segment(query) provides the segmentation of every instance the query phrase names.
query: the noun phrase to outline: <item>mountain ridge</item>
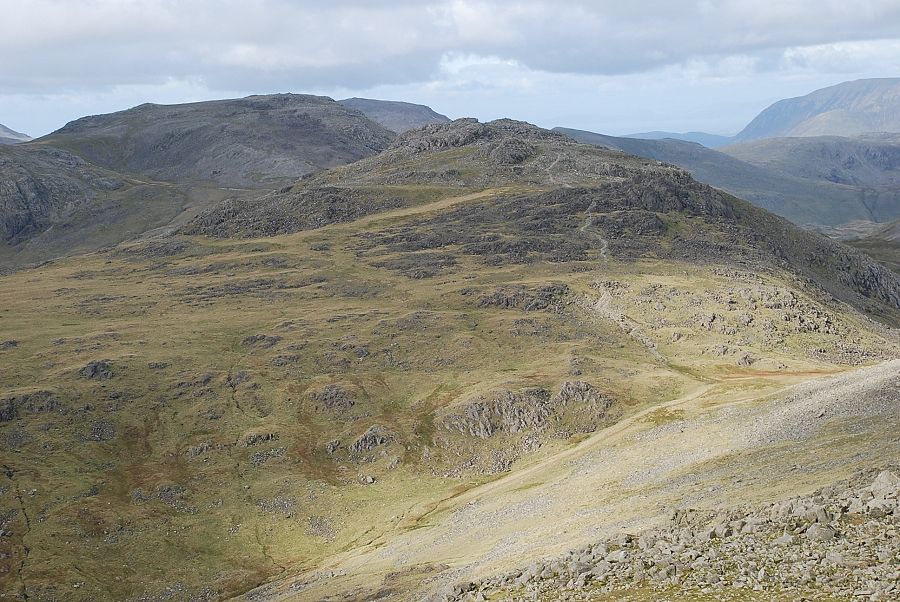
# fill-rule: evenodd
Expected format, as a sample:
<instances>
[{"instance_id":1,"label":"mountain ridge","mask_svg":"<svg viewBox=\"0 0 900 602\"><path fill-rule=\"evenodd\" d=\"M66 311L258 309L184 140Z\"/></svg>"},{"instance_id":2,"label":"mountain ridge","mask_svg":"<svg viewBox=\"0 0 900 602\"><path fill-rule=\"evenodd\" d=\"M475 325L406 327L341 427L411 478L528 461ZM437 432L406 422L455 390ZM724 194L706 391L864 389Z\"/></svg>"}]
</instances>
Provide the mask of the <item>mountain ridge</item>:
<instances>
[{"instance_id":1,"label":"mountain ridge","mask_svg":"<svg viewBox=\"0 0 900 602\"><path fill-rule=\"evenodd\" d=\"M828 135L846 136L880 132L900 132L900 78L877 78L844 82L814 91L803 96L780 100L762 111L734 138L734 142L743 142L765 138Z\"/></svg>"},{"instance_id":2,"label":"mountain ridge","mask_svg":"<svg viewBox=\"0 0 900 602\"><path fill-rule=\"evenodd\" d=\"M712 149L715 149L726 145L732 142L734 137L732 136L721 135L698 131L683 132L683 133L663 131L650 131L648 132L629 134L621 136L623 138L630 138L650 140L671 139L697 143Z\"/></svg>"},{"instance_id":3,"label":"mountain ridge","mask_svg":"<svg viewBox=\"0 0 900 602\"><path fill-rule=\"evenodd\" d=\"M673 140L644 140L616 137L565 128L555 128L579 141L618 149L637 155L678 165L690 171L700 180L728 191L802 225L834 226L855 221L887 222L900 216L900 192L892 183L892 160L882 161L882 172L864 171L840 166L840 162L834 163L835 174L845 174L842 178L832 174L831 167L826 173L810 172L795 162L770 165L766 161L750 162L740 157L740 149L750 147L735 145L713 150L698 144ZM885 143L882 138L876 136L874 145L882 149L871 154L894 156L898 150L890 143ZM866 156L865 139L836 139L843 142L838 148L862 146L861 155ZM791 139L775 139L751 144L774 147L785 142L795 144ZM799 145L815 146L817 139L795 139ZM872 177L873 173L879 177L861 182L860 176ZM846 175L851 172L857 177L855 181ZM734 156L727 151L735 148ZM844 155L853 155L845 150Z\"/></svg>"},{"instance_id":4,"label":"mountain ridge","mask_svg":"<svg viewBox=\"0 0 900 602\"><path fill-rule=\"evenodd\" d=\"M218 184L232 187L275 188L301 175L370 155L387 146L395 135L357 111L343 106L328 97L288 94L276 94L172 105L145 104L115 113L80 118L32 143L64 148L99 166L129 173L140 173L160 180Z\"/></svg>"}]
</instances>

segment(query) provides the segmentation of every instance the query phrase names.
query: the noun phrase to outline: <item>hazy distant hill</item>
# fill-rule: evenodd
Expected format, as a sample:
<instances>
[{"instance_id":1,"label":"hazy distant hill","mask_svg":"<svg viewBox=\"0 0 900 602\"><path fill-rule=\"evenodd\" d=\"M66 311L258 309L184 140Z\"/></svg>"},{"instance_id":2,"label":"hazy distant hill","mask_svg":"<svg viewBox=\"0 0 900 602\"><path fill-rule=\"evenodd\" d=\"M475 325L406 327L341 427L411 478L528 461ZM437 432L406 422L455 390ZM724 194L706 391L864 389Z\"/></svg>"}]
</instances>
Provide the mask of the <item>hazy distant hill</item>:
<instances>
[{"instance_id":1,"label":"hazy distant hill","mask_svg":"<svg viewBox=\"0 0 900 602\"><path fill-rule=\"evenodd\" d=\"M158 180L215 184L238 187L273 188L292 181L303 174L361 159L385 148L396 135L356 111L326 97L286 94L175 105L144 104L121 112L78 119L37 142L64 148L95 164L119 171L142 174Z\"/></svg>"},{"instance_id":2,"label":"hazy distant hill","mask_svg":"<svg viewBox=\"0 0 900 602\"><path fill-rule=\"evenodd\" d=\"M850 136L872 132L900 132L900 78L883 78L852 81L817 90L805 96L778 101L763 111L734 138L736 142L778 137L817 136L827 135Z\"/></svg>"},{"instance_id":3,"label":"hazy distant hill","mask_svg":"<svg viewBox=\"0 0 900 602\"><path fill-rule=\"evenodd\" d=\"M793 138L773 138L728 146L719 150L725 153L758 166L777 169L782 172L805 178L825 180L841 184L870 187L887 186L900 186L900 134L881 134L852 138L832 136Z\"/></svg>"},{"instance_id":4,"label":"hazy distant hill","mask_svg":"<svg viewBox=\"0 0 900 602\"><path fill-rule=\"evenodd\" d=\"M703 132L692 132L680 133L661 131L651 131L649 132L630 134L623 136L625 138L631 138L651 140L671 139L697 143L710 148L717 148L723 146L732 142L733 138L729 136L725 136Z\"/></svg>"},{"instance_id":5,"label":"hazy distant hill","mask_svg":"<svg viewBox=\"0 0 900 602\"><path fill-rule=\"evenodd\" d=\"M848 241L848 244L870 255L887 267L900 275L900 220L887 224L864 236Z\"/></svg>"},{"instance_id":6,"label":"hazy distant hill","mask_svg":"<svg viewBox=\"0 0 900 602\"><path fill-rule=\"evenodd\" d=\"M13 130L1 124L0 125L0 144L15 144L31 140L31 137Z\"/></svg>"},{"instance_id":7,"label":"hazy distant hill","mask_svg":"<svg viewBox=\"0 0 900 602\"><path fill-rule=\"evenodd\" d=\"M758 165L723 152L709 149L697 144L675 140L644 140L614 137L557 127L557 130L579 141L618 149L636 155L677 165L690 171L697 179L723 189L800 224L837 225L857 220L884 222L900 217L900 189L881 184L893 177L888 168L882 173L875 168L879 161L872 159L865 163L866 169L845 168L855 174L856 180L839 182L826 178L811 165L807 171L798 168L798 163L791 159L790 150L780 151L778 140L771 143L773 156L783 152L787 158ZM852 152L842 147L837 139L830 141L837 155L851 156ZM859 153L866 154L858 145L862 142L843 139ZM893 153L887 145L883 150L885 154ZM824 175L832 174L829 167ZM882 138L877 144L886 144Z\"/></svg>"},{"instance_id":8,"label":"hazy distant hill","mask_svg":"<svg viewBox=\"0 0 900 602\"><path fill-rule=\"evenodd\" d=\"M445 123L451 120L447 117L434 111L428 106L396 101L389 101L358 98L349 98L338 102L343 105L358 110L374 121L392 131L400 133L434 123Z\"/></svg>"}]
</instances>

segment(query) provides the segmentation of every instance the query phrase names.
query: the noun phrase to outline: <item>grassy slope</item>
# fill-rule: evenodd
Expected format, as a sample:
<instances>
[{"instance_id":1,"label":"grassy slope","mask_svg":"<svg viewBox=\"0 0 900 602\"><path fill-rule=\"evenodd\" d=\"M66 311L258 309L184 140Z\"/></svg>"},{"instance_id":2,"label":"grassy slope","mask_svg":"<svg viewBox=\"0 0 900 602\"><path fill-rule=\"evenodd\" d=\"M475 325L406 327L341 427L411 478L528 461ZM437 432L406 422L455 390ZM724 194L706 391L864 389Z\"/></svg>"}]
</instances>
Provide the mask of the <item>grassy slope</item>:
<instances>
[{"instance_id":1,"label":"grassy slope","mask_svg":"<svg viewBox=\"0 0 900 602\"><path fill-rule=\"evenodd\" d=\"M0 341L17 340L17 346L0 352L0 388L7 394L47 390L60 400L61 408L48 413L21 411L19 420L0 424L0 442L9 472L0 512L18 511L10 523L4 589L26 589L33 599L54 595L72 599L118 599L171 586L234 595L272 577L313 567L324 557L372 540L404 514L494 477L477 470L458 470L471 455L476 467L492 450L503 451L503 438L474 442L455 437L443 448L435 417L443 407L491 387L555 386L572 377L573 368L619 401L622 416L674 398L715 377L748 371L737 366L738 350L757 357L752 371L834 369L837 356L810 354L811 349L837 350L849 342L864 350L886 346L865 322L844 308L807 294L786 274L725 273L712 266L654 260L603 261L595 247L584 261L488 265L479 257L456 253L457 263L426 279L412 278L389 260L421 255L388 246L372 250L371 237L454 207L454 200L277 238L233 242L191 238L147 243L59 262L3 277L0 293ZM561 313L480 307L461 291L515 284L568 283L577 299L598 299L597 279L612 291L613 303L656 342L665 360L662 364L615 323L573 302ZM791 291L829 315L838 328L833 334L806 332L782 318L783 310L760 308L755 326L734 331L747 304L739 290ZM398 439L367 463L325 456L324 444L337 437L346 445L375 422L390 427ZM308 394L329 383L340 383L359 400L348 415L317 411ZM106 381L81 378L76 372L91 360L111 359L114 376ZM564 449L571 441L549 438L530 458ZM256 333L282 337L270 348L242 343ZM92 441L91 425L113 424L114 438ZM278 433L277 441L246 447L249 434ZM283 447L281 454L255 466L252 454ZM723 316L710 332L699 323L710 311ZM486 202L487 195L460 199L459 206ZM737 348L720 357L711 350L718 344ZM359 485L358 475L375 475L375 485ZM210 448L193 456L189 449L208 443ZM688 222L672 228L685 234Z\"/></svg>"}]
</instances>

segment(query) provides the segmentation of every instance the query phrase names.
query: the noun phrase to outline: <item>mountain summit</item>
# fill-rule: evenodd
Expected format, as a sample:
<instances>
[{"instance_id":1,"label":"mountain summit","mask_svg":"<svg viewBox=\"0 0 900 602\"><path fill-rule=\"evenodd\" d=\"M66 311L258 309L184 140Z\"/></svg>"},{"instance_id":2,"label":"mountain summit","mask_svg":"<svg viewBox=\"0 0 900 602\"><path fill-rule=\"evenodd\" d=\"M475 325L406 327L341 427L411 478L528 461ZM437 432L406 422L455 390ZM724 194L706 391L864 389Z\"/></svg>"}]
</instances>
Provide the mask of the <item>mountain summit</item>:
<instances>
[{"instance_id":1,"label":"mountain summit","mask_svg":"<svg viewBox=\"0 0 900 602\"><path fill-rule=\"evenodd\" d=\"M114 170L145 175L159 180L198 183L203 182L235 187L252 188L278 187L303 174L361 159L385 148L393 140L394 134L365 117L362 113L344 106L327 97L292 94L273 94L234 99L174 105L145 104L117 113L81 118L40 140L44 143L68 150L96 165Z\"/></svg>"}]
</instances>

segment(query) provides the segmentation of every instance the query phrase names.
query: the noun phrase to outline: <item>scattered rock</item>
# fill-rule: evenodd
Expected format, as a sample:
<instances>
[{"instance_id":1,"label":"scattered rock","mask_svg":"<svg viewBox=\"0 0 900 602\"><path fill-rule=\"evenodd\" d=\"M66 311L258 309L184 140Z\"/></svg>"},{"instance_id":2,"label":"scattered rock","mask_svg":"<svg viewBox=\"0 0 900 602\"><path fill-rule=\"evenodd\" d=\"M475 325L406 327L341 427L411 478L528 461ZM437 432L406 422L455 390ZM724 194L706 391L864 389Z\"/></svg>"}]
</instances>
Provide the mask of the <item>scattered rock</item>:
<instances>
[{"instance_id":1,"label":"scattered rock","mask_svg":"<svg viewBox=\"0 0 900 602\"><path fill-rule=\"evenodd\" d=\"M84 378L91 379L104 380L112 378L114 374L112 368L112 364L110 360L95 360L97 361L92 361L78 371L78 375Z\"/></svg>"},{"instance_id":2,"label":"scattered rock","mask_svg":"<svg viewBox=\"0 0 900 602\"><path fill-rule=\"evenodd\" d=\"M334 384L328 384L321 391L312 393L311 396L317 403L316 409L340 412L346 412L358 402L344 389L340 385Z\"/></svg>"},{"instance_id":3,"label":"scattered rock","mask_svg":"<svg viewBox=\"0 0 900 602\"><path fill-rule=\"evenodd\" d=\"M393 439L393 437L389 430L380 425L373 425L361 435L358 439L348 446L348 450L351 455L360 455L372 450L376 447L390 443Z\"/></svg>"}]
</instances>

